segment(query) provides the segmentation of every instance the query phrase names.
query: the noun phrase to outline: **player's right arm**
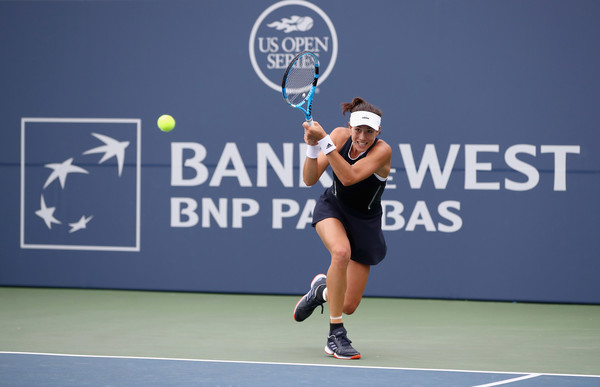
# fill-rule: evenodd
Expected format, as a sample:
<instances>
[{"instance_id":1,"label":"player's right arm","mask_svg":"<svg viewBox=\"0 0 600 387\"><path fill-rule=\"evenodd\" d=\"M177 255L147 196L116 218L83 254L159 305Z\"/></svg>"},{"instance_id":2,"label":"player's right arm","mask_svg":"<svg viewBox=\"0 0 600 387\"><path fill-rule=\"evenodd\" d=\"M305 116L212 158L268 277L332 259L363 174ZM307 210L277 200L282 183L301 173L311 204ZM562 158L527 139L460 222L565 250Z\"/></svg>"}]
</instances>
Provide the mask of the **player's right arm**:
<instances>
[{"instance_id":1,"label":"player's right arm","mask_svg":"<svg viewBox=\"0 0 600 387\"><path fill-rule=\"evenodd\" d=\"M306 157L303 170L303 178L304 182L307 186L311 186L315 184L330 164L327 156L322 151L317 158L313 159ZM331 134L331 139L338 148L343 145L349 135L347 128L335 128ZM318 145L318 141L314 140L315 133L309 133L308 125L303 125L305 128L305 136L304 138L307 145ZM317 137L323 137L327 134L317 122L314 123L312 128L318 128L318 131L322 131L321 135L317 135Z\"/></svg>"},{"instance_id":2,"label":"player's right arm","mask_svg":"<svg viewBox=\"0 0 600 387\"><path fill-rule=\"evenodd\" d=\"M311 186L315 184L319 179L329 164L326 156L320 153L317 159L312 159L307 157L304 164L303 173L303 181L307 186Z\"/></svg>"},{"instance_id":3,"label":"player's right arm","mask_svg":"<svg viewBox=\"0 0 600 387\"><path fill-rule=\"evenodd\" d=\"M319 156L315 159L313 159L307 156L304 162L304 168L302 171L302 178L305 184L309 186L316 184L321 176L325 171L329 165L329 161L323 152L319 152ZM319 143L317 141L309 139L307 135L306 128L304 134L304 142L309 146L318 146Z\"/></svg>"}]
</instances>

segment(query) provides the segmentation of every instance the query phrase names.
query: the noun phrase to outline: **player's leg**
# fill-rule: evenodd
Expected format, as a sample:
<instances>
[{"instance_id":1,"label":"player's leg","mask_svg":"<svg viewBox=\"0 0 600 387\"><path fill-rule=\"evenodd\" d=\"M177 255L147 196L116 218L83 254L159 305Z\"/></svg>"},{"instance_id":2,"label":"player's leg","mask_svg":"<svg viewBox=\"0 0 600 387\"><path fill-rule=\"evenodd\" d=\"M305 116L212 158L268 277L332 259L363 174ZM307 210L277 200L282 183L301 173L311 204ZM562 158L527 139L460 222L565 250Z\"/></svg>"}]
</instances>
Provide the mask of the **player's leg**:
<instances>
[{"instance_id":1,"label":"player's leg","mask_svg":"<svg viewBox=\"0 0 600 387\"><path fill-rule=\"evenodd\" d=\"M332 265L334 270L330 267L328 274L333 276L333 282L323 274L317 275L311 283L311 287L308 293L299 300L294 309L293 314L294 319L299 322L303 321L311 315L316 308L324 303L323 294L326 285L332 284L334 290L328 290L327 300L330 305L330 316L341 316L336 321L341 323L346 283L345 267L350 258L350 244L347 237L345 229L341 222L337 219L333 218L327 218L318 222L315 226L316 230L332 257ZM333 264L334 260L337 264Z\"/></svg>"},{"instance_id":2,"label":"player's leg","mask_svg":"<svg viewBox=\"0 0 600 387\"><path fill-rule=\"evenodd\" d=\"M342 316L347 286L347 271L350 261L351 250L349 241L345 229L340 221L334 218L329 218L321 221L316 225L316 229L324 244L331 254L331 261L327 277L327 300L329 304L330 316L330 328L325 349L326 353L340 359L358 359L362 356L352 346L342 322Z\"/></svg>"},{"instance_id":3,"label":"player's leg","mask_svg":"<svg viewBox=\"0 0 600 387\"><path fill-rule=\"evenodd\" d=\"M343 313L348 314L352 314L360 304L365 290L369 275L371 266L367 265L351 260L348 265L347 270L347 284L343 309Z\"/></svg>"},{"instance_id":4,"label":"player's leg","mask_svg":"<svg viewBox=\"0 0 600 387\"><path fill-rule=\"evenodd\" d=\"M331 257L331 261L327 276L327 301L329 305L330 314L332 323L341 323L347 284L346 272L350 259L351 251L345 228L339 220L334 218L328 218L317 223L315 228L323 243L330 253Z\"/></svg>"}]
</instances>

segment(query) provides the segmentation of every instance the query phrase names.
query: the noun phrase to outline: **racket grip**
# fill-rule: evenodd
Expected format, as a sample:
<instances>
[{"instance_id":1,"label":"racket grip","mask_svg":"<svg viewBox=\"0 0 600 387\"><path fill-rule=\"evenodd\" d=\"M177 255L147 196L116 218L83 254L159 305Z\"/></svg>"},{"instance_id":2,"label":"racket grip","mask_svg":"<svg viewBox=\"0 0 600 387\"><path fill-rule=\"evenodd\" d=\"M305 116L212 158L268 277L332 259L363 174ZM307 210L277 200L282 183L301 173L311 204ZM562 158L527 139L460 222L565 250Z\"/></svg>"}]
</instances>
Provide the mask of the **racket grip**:
<instances>
[{"instance_id":1,"label":"racket grip","mask_svg":"<svg viewBox=\"0 0 600 387\"><path fill-rule=\"evenodd\" d=\"M313 124L313 119L311 118L307 120L306 123L310 126L314 125Z\"/></svg>"}]
</instances>

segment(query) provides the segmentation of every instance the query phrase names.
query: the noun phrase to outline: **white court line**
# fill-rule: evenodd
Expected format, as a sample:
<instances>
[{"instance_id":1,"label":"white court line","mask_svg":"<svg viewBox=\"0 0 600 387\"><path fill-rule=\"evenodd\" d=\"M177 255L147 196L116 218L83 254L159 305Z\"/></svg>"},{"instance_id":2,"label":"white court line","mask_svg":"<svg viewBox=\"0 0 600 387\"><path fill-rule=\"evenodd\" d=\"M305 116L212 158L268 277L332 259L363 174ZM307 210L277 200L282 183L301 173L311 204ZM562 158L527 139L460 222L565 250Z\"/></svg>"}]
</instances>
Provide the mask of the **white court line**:
<instances>
[{"instance_id":1,"label":"white court line","mask_svg":"<svg viewBox=\"0 0 600 387\"><path fill-rule=\"evenodd\" d=\"M521 377L510 379L505 380L492 383L474 386L472 387L489 387L496 386L513 383L514 382L525 380L541 376L543 374L529 374L531 375L526 375Z\"/></svg>"},{"instance_id":2,"label":"white court line","mask_svg":"<svg viewBox=\"0 0 600 387\"><path fill-rule=\"evenodd\" d=\"M128 356L100 355L69 354L30 352L4 351L0 351L0 354L52 356L61 357L98 358L113 359L150 360L173 361L208 363L222 363L245 364L270 365L303 366L321 367L371 369L391 370L414 371L446 372L465 373L499 374L504 375L526 375L515 379L527 378L535 376L556 376L575 377L596 378L600 379L600 375L570 374L544 373L518 372L492 371L468 370L440 369L418 368L389 367L377 366L340 365L326 364L302 363L271 362L253 361L221 360L201 359L179 358L150 357ZM496 384L490 384L485 386L493 386Z\"/></svg>"}]
</instances>

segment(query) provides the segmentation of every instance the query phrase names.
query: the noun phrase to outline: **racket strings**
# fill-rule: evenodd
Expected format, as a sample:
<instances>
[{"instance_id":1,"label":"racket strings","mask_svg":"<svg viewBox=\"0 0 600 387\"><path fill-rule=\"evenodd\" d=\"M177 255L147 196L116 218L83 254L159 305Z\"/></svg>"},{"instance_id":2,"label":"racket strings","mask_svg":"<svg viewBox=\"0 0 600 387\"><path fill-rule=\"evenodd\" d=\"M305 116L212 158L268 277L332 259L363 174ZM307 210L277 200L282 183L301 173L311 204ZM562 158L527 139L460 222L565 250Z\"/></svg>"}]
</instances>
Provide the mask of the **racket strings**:
<instances>
[{"instance_id":1,"label":"racket strings","mask_svg":"<svg viewBox=\"0 0 600 387\"><path fill-rule=\"evenodd\" d=\"M315 78L315 63L311 56L302 57L293 64L288 73L286 79L286 84L285 88L286 92L286 96L288 103L296 105L302 102L308 95L312 87L313 82Z\"/></svg>"}]
</instances>

